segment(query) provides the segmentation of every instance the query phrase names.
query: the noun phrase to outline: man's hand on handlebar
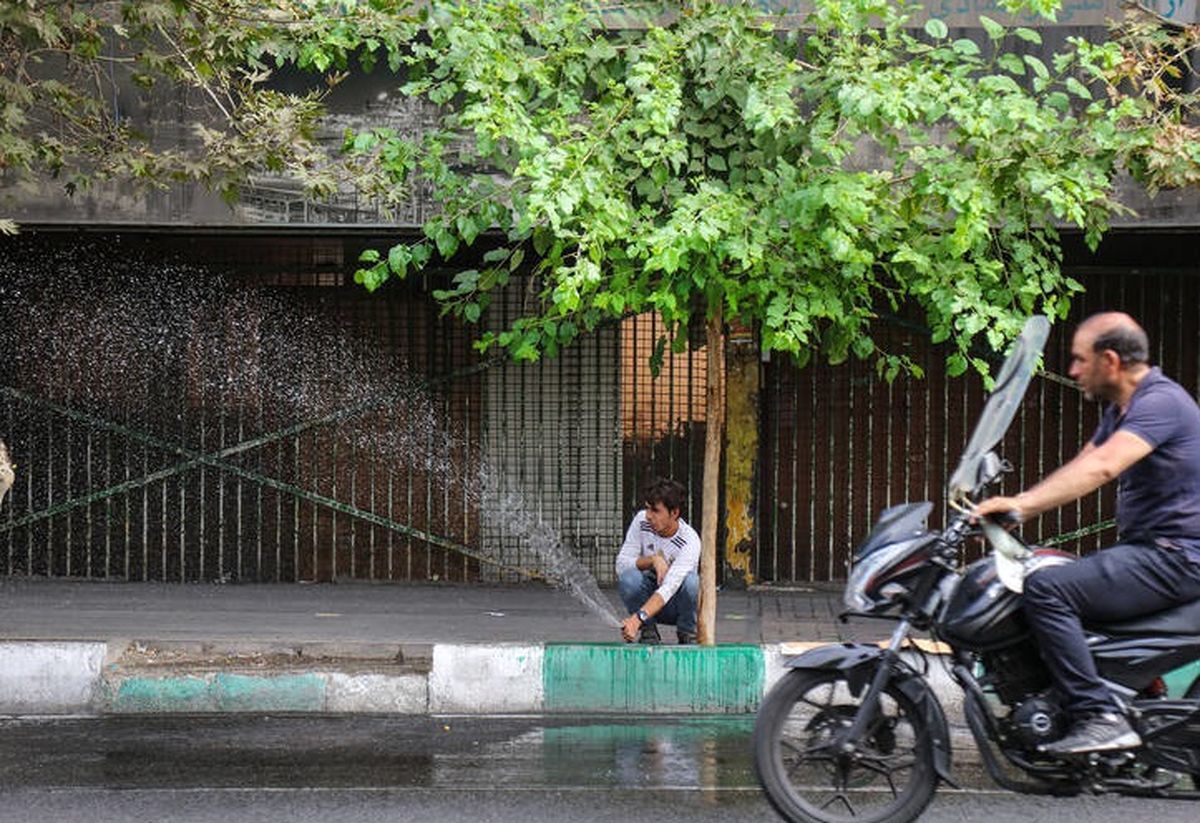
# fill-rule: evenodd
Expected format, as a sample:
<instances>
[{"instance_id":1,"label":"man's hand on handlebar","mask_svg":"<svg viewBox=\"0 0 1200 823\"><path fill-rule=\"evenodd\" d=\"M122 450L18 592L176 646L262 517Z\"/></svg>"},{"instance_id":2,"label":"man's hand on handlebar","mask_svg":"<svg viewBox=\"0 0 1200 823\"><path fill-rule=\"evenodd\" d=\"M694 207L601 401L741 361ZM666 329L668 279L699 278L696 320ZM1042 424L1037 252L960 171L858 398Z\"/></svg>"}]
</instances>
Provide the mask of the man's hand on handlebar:
<instances>
[{"instance_id":1,"label":"man's hand on handlebar","mask_svg":"<svg viewBox=\"0 0 1200 823\"><path fill-rule=\"evenodd\" d=\"M984 517L990 517L998 523L1006 527L1014 526L1024 521L1028 513L1024 511L1018 497L997 496L986 499L975 505L971 513L971 522L973 523Z\"/></svg>"}]
</instances>

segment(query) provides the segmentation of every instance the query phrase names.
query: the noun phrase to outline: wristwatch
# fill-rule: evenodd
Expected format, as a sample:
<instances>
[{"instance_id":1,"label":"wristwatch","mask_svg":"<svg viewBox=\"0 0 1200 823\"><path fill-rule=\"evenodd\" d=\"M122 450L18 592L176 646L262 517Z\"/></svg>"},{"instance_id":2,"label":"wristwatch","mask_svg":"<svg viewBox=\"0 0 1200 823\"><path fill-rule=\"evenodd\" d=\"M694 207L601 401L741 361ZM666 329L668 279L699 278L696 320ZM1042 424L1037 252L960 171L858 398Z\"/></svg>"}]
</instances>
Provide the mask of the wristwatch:
<instances>
[{"instance_id":1,"label":"wristwatch","mask_svg":"<svg viewBox=\"0 0 1200 823\"><path fill-rule=\"evenodd\" d=\"M650 615L643 609L638 609L636 615L642 624L646 623L650 619Z\"/></svg>"}]
</instances>

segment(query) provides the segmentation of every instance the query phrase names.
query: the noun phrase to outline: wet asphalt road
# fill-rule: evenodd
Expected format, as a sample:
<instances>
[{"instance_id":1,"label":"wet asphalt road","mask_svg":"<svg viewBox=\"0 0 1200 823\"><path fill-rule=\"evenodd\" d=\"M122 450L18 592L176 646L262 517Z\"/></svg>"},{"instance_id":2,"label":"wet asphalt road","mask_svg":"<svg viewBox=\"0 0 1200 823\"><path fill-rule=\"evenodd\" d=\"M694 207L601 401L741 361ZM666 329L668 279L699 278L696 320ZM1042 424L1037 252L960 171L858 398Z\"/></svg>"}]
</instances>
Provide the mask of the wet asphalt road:
<instances>
[{"instance_id":1,"label":"wet asphalt road","mask_svg":"<svg viewBox=\"0 0 1200 823\"><path fill-rule=\"evenodd\" d=\"M179 821L213 823L292 821L512 821L522 823L548 821L768 821L776 819L755 784L749 750L752 718L470 718L272 717L224 716L22 720L0 720L0 821L86 823L113 821ZM1027 798L981 788L940 792L923 821L1099 823L1142 819L1163 823L1194 823L1200 819L1200 803L1103 797L1066 799Z\"/></svg>"}]
</instances>

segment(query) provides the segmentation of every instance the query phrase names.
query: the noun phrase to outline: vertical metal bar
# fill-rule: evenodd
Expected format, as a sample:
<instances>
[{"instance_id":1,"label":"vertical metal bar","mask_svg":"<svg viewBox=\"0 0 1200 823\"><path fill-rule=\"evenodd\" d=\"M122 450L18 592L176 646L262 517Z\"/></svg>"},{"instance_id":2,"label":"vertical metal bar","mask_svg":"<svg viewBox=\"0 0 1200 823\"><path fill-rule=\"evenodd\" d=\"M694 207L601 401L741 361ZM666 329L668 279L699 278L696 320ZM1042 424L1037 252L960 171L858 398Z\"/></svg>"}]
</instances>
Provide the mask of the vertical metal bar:
<instances>
[{"instance_id":1,"label":"vertical metal bar","mask_svg":"<svg viewBox=\"0 0 1200 823\"><path fill-rule=\"evenodd\" d=\"M227 569L225 556L222 543L222 547L220 563L220 574L223 579L227 578L237 580L241 579L243 548L245 541L243 524L244 520L243 493L243 482L240 474L235 482L235 532L236 538L234 551L236 556L232 569ZM240 388L237 406L237 432L238 442L244 442L245 438L244 431L245 393L247 389L244 380L239 382ZM223 522L222 529L222 542L225 528Z\"/></svg>"},{"instance_id":2,"label":"vertical metal bar","mask_svg":"<svg viewBox=\"0 0 1200 823\"><path fill-rule=\"evenodd\" d=\"M320 514L320 510L315 504L312 508L311 551L311 571L309 577L310 582L318 582L319 576ZM315 449L310 463L313 473L312 485L316 488L320 489L320 480L322 476L322 467L318 462L323 456L322 451L318 445Z\"/></svg>"},{"instance_id":3,"label":"vertical metal bar","mask_svg":"<svg viewBox=\"0 0 1200 823\"><path fill-rule=\"evenodd\" d=\"M132 530L132 509L130 492L126 492L124 496L124 514L122 530L123 538L123 579L127 581L132 580L132 556L134 548ZM124 469L124 480L128 481L132 474L130 461L132 457L133 444L125 440L122 450ZM124 399L124 422L126 427L130 427L130 402L128 396Z\"/></svg>"},{"instance_id":4,"label":"vertical metal bar","mask_svg":"<svg viewBox=\"0 0 1200 823\"><path fill-rule=\"evenodd\" d=\"M276 582L283 582L282 563L283 541L283 501L282 496L277 490L274 494L276 507L275 564L274 576ZM281 441L276 449L277 476L284 477L286 441Z\"/></svg>"},{"instance_id":5,"label":"vertical metal bar","mask_svg":"<svg viewBox=\"0 0 1200 823\"><path fill-rule=\"evenodd\" d=\"M168 479L164 479L161 484L161 490L160 495L161 505L159 529L161 565L160 570L160 582L168 582L168 537L167 533L168 513Z\"/></svg>"},{"instance_id":6,"label":"vertical metal bar","mask_svg":"<svg viewBox=\"0 0 1200 823\"><path fill-rule=\"evenodd\" d=\"M816 538L818 519L816 508L815 495L817 480L817 473L815 456L817 447L816 441L820 427L812 424L809 428L809 450L808 454L809 470L808 496L809 502L809 534L805 536L810 542L806 553L807 569L804 573L804 580L815 581L816 555L817 550ZM808 381L810 389L810 401L809 408L816 410L820 408L819 404L820 398L817 389L817 381L810 377Z\"/></svg>"},{"instance_id":7,"label":"vertical metal bar","mask_svg":"<svg viewBox=\"0 0 1200 823\"><path fill-rule=\"evenodd\" d=\"M368 506L372 513L377 513L376 500L376 473L378 462L376 455L370 454L367 463L369 482ZM369 527L368 559L369 566L368 579L376 580L376 529L373 525ZM317 513L314 510L314 521Z\"/></svg>"},{"instance_id":8,"label":"vertical metal bar","mask_svg":"<svg viewBox=\"0 0 1200 823\"><path fill-rule=\"evenodd\" d=\"M447 530L450 522L450 477L442 477L442 513L441 528ZM451 431L452 413L449 391L448 389L442 393L443 411L441 421L442 426L446 427L447 433ZM442 578L448 580L450 576L450 553L444 550L440 552L442 560ZM452 442L447 442L447 452L444 456L445 461L451 461L453 457ZM434 465L442 465L441 459ZM445 368L449 368L450 363L446 363Z\"/></svg>"},{"instance_id":9,"label":"vertical metal bar","mask_svg":"<svg viewBox=\"0 0 1200 823\"><path fill-rule=\"evenodd\" d=\"M470 526L469 513L470 509L469 492L476 478L471 458L473 451L474 440L478 438L478 433L471 428L473 410L471 404L472 395L469 384L464 394L464 440L462 482L463 486L460 497L461 503L461 512L460 533L457 537L463 544L469 544L470 536ZM470 578L470 558L464 558L463 577L464 582ZM390 475L389 477L389 512L390 510ZM390 546L389 548L389 579L390 575Z\"/></svg>"},{"instance_id":10,"label":"vertical metal bar","mask_svg":"<svg viewBox=\"0 0 1200 823\"><path fill-rule=\"evenodd\" d=\"M111 577L112 563L112 547L111 543L112 517L112 498L106 498L104 502L105 507L104 524L104 571L103 576L106 580ZM105 452L104 461L105 487L111 486L112 466L113 462L112 455L112 431L105 431Z\"/></svg>"},{"instance_id":11,"label":"vertical metal bar","mask_svg":"<svg viewBox=\"0 0 1200 823\"><path fill-rule=\"evenodd\" d=\"M6 541L7 545L6 550L7 563L5 569L8 576L14 576L14 561L15 543L13 531L10 527L7 531ZM6 420L5 432L11 441L8 445L10 449L15 449L19 440L14 434L13 403L7 403L5 412ZM11 523L13 517L13 501L15 500L16 490L12 489L8 509L9 515L8 519ZM9 459L13 459L11 450Z\"/></svg>"},{"instance_id":12,"label":"vertical metal bar","mask_svg":"<svg viewBox=\"0 0 1200 823\"><path fill-rule=\"evenodd\" d=\"M186 507L186 492L187 484L185 475L177 475L175 479L179 488L179 539L178 543L179 559L179 582L186 582L186 569L187 565L186 550L186 526L187 522ZM180 432L179 433L180 445L186 449L189 445L187 441L187 401L185 396L182 401L182 405L179 415Z\"/></svg>"},{"instance_id":13,"label":"vertical metal bar","mask_svg":"<svg viewBox=\"0 0 1200 823\"><path fill-rule=\"evenodd\" d=\"M198 557L197 580L204 580L205 576L206 542L207 538L206 519L207 508L205 495L207 476L206 466L202 463L199 468L198 521ZM199 452L206 453L207 408L204 401L204 391L202 387L198 423ZM223 422L219 427L218 433L221 447L224 447L223 428ZM222 472L218 471L215 476L220 489Z\"/></svg>"},{"instance_id":14,"label":"vertical metal bar","mask_svg":"<svg viewBox=\"0 0 1200 823\"><path fill-rule=\"evenodd\" d=\"M867 406L866 411L867 431L866 435L868 475L866 489L866 516L864 525L870 528L872 519L877 511L877 504L874 497L876 475L879 471L878 461L879 455L875 453L875 429L879 406L876 402L876 392L878 381L877 374L868 366L867 373ZM949 409L948 402L943 398L943 409ZM943 381L943 394L946 386Z\"/></svg>"},{"instance_id":15,"label":"vertical metal bar","mask_svg":"<svg viewBox=\"0 0 1200 823\"><path fill-rule=\"evenodd\" d=\"M93 504L89 504L85 511L86 537L85 561L86 565L84 576L90 579L93 575L93 532L94 528L93 513ZM93 434L90 426L86 432L86 438L85 453L86 457L85 470L85 481L86 487L89 491L94 488L92 480L93 446Z\"/></svg>"},{"instance_id":16,"label":"vertical metal bar","mask_svg":"<svg viewBox=\"0 0 1200 823\"><path fill-rule=\"evenodd\" d=\"M263 569L263 552L264 548L263 537L264 532L263 501L264 488L261 483L257 483L255 487L256 498L255 509L256 549L254 579L260 582L265 582L265 577ZM265 432L265 403L262 394L262 388L259 384L255 389L258 396L258 432ZM257 470L259 475L264 474L264 449L260 447L257 451ZM239 568L239 579L242 572Z\"/></svg>"},{"instance_id":17,"label":"vertical metal bar","mask_svg":"<svg viewBox=\"0 0 1200 823\"><path fill-rule=\"evenodd\" d=\"M425 480L425 512L424 529L433 532L433 472L429 467L432 461L426 460ZM434 450L434 440L433 426L425 425L425 454L432 457ZM431 575L433 567L433 548L426 542L425 547L425 567L427 575ZM436 367L435 347L432 340L426 340L429 353L431 367ZM433 323L429 328L433 329Z\"/></svg>"},{"instance_id":18,"label":"vertical metal bar","mask_svg":"<svg viewBox=\"0 0 1200 823\"><path fill-rule=\"evenodd\" d=\"M349 441L350 459L350 480L349 501L351 505L357 508L356 494L357 490L358 460L358 451L355 439L352 433ZM350 551L349 568L350 579L357 579L357 528L358 522L357 518L351 518L349 524L350 529L349 542Z\"/></svg>"},{"instance_id":19,"label":"vertical metal bar","mask_svg":"<svg viewBox=\"0 0 1200 823\"><path fill-rule=\"evenodd\" d=\"M33 527L26 528L26 563L25 570L28 575L33 575L33 554L34 550ZM34 511L34 501L32 475L26 484L27 510ZM30 442L32 445L33 439L32 434L34 426L30 425L27 430L30 434ZM34 410L30 410L31 414Z\"/></svg>"},{"instance_id":20,"label":"vertical metal bar","mask_svg":"<svg viewBox=\"0 0 1200 823\"><path fill-rule=\"evenodd\" d=\"M387 516L390 521L395 521L395 472L393 464L390 460L386 468L387 490ZM387 565L387 581L395 580L394 550L395 546L394 531L390 529L387 532L387 545L386 549ZM393 427L396 423L394 409L391 414Z\"/></svg>"},{"instance_id":21,"label":"vertical metal bar","mask_svg":"<svg viewBox=\"0 0 1200 823\"><path fill-rule=\"evenodd\" d=\"M839 535L831 549L831 558L829 575L831 579L837 579L839 568L836 564L838 543L850 549L854 536L854 523L855 507L854 492L857 473L862 471L859 465L861 457L856 454L856 407L855 400L857 392L855 380L856 363L853 357L846 359L843 366L847 374L847 464L845 476L846 500L846 534Z\"/></svg>"},{"instance_id":22,"label":"vertical metal bar","mask_svg":"<svg viewBox=\"0 0 1200 823\"><path fill-rule=\"evenodd\" d=\"M297 497L293 497L292 570L292 579L288 582L299 582L300 576L299 546L300 542L300 518L301 500ZM293 438L293 483L299 483L300 477L300 434Z\"/></svg>"},{"instance_id":23,"label":"vertical metal bar","mask_svg":"<svg viewBox=\"0 0 1200 823\"><path fill-rule=\"evenodd\" d=\"M330 561L330 581L337 580L338 570L338 561L339 529L338 512L335 508L331 513L331 537L328 548L331 554ZM339 499L338 490L338 482L341 470L341 460L339 459L340 433L335 431L331 450L332 460L331 488L330 497L334 499ZM320 576L314 568L314 578Z\"/></svg>"},{"instance_id":24,"label":"vertical metal bar","mask_svg":"<svg viewBox=\"0 0 1200 823\"><path fill-rule=\"evenodd\" d=\"M73 494L72 483L72 458L73 446L72 437L74 422L68 419L63 422L66 430L65 437L65 476L64 480L65 490L65 496L69 498ZM74 518L73 512L69 512L64 515L65 519L65 574L68 578L73 575L73 531L72 526ZM65 404L69 409L72 405L72 394L68 388ZM52 566L49 574L53 575Z\"/></svg>"}]
</instances>

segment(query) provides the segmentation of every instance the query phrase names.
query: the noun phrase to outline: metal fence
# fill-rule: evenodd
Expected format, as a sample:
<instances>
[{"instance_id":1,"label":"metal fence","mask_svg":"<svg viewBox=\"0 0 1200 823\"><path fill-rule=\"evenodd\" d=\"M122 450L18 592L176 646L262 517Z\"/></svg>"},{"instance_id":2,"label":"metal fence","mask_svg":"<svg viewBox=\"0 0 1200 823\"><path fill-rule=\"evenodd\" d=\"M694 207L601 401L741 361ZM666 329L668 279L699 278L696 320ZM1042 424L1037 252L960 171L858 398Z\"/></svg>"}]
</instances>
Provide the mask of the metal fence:
<instances>
[{"instance_id":1,"label":"metal fence","mask_svg":"<svg viewBox=\"0 0 1200 823\"><path fill-rule=\"evenodd\" d=\"M382 242L344 237L126 235L87 240L42 236L6 244L0 255L0 292L6 316L0 335L0 425L18 464L17 483L0 508L0 574L168 581L510 580L540 573L548 551L566 552L601 582L612 581L612 558L647 478L672 475L690 487L686 519L700 528L705 386L703 341L666 359L658 376L649 373L649 354L664 331L653 317L628 318L555 359L530 366L484 362L471 348L472 330L440 315L421 281L392 285L372 296L347 281L358 247ZM756 580L779 583L841 579L849 551L883 507L908 500L939 499L984 397L978 378L946 379L943 356L913 324L882 324L880 343L923 364L927 378L882 382L867 364L793 366L777 358L763 365L752 572ZM1200 384L1200 285L1190 272L1131 273L1124 270L1074 272L1090 289L1074 310L1077 317L1103 307L1124 307L1144 321L1164 371L1194 392ZM1065 381L1037 377L1001 450L1018 469L1008 488L1025 486L1073 455L1094 427L1099 411ZM1110 495L1098 493L1026 527L1028 533L1083 552L1109 541ZM1068 323L1056 327L1045 355L1048 373L1067 371ZM487 321L503 325L518 307L502 299ZM515 495L522 513L496 502Z\"/></svg>"},{"instance_id":2,"label":"metal fence","mask_svg":"<svg viewBox=\"0 0 1200 823\"><path fill-rule=\"evenodd\" d=\"M883 508L906 501L935 500L935 522L944 522L944 488L985 399L981 381L971 375L947 380L943 368L946 350L931 346L917 324L881 323L880 346L909 354L926 371L923 380L902 376L890 384L878 379L866 364L852 362L836 367L814 363L801 371L785 362L772 361L765 369L755 576L764 581L827 581L845 578L850 553ZM1153 361L1195 395L1200 387L1200 280L1190 271L1131 272L1127 269L1083 269L1071 272L1088 290L1074 305L1070 320L1055 325L1045 351L1044 372L1037 376L998 452L1015 466L1004 487L1013 494L1075 456L1099 423L1100 404L1087 401L1065 376L1069 368L1070 335L1077 321L1098 310L1122 309L1136 316L1149 331ZM1025 537L1081 554L1113 542L1114 492L1111 486L1023 526Z\"/></svg>"},{"instance_id":3,"label":"metal fence","mask_svg":"<svg viewBox=\"0 0 1200 823\"><path fill-rule=\"evenodd\" d=\"M397 288L380 300L345 282L341 254L323 262L319 243L222 239L202 248L209 268L182 263L163 243L102 245L32 241L9 247L3 265L7 322L3 371L4 432L18 463L18 482L0 517L0 567L5 573L171 581L205 580L472 579L478 575L478 513L461 468L470 465L480 424L479 379L466 332L441 319L421 290Z\"/></svg>"}]
</instances>

